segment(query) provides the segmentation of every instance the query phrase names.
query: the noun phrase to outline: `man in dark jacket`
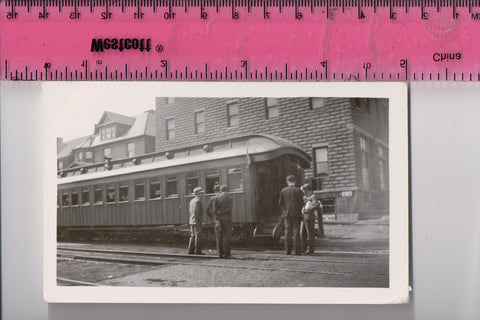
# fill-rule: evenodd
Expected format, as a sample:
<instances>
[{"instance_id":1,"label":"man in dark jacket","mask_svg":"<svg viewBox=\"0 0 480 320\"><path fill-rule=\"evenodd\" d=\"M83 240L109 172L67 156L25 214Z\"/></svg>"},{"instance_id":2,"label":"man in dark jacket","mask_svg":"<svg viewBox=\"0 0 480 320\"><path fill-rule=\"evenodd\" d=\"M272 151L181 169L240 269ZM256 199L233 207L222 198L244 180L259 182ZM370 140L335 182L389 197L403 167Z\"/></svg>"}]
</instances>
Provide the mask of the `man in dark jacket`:
<instances>
[{"instance_id":1,"label":"man in dark jacket","mask_svg":"<svg viewBox=\"0 0 480 320\"><path fill-rule=\"evenodd\" d=\"M280 209L283 211L282 216L284 220L285 228L285 244L286 254L290 256L292 249L292 241L294 247L295 255L301 255L300 226L302 217L301 212L303 205L303 192L295 186L295 178L292 174L286 177L287 182L287 186L281 190L279 201Z\"/></svg>"},{"instance_id":2,"label":"man in dark jacket","mask_svg":"<svg viewBox=\"0 0 480 320\"><path fill-rule=\"evenodd\" d=\"M227 259L231 257L231 248L232 226L232 214L233 198L227 194L227 186L223 184L220 188L220 194L214 198L213 204L213 208L215 219L215 225L217 245L217 250L219 257Z\"/></svg>"}]
</instances>

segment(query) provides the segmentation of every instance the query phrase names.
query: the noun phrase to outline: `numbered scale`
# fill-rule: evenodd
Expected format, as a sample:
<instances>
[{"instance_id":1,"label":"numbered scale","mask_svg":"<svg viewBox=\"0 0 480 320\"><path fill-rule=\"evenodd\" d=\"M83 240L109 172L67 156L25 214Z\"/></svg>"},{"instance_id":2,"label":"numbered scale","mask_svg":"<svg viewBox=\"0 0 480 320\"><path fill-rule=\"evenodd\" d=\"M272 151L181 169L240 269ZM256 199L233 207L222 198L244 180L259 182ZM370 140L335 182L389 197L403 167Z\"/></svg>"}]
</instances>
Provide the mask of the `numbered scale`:
<instances>
[{"instance_id":1,"label":"numbered scale","mask_svg":"<svg viewBox=\"0 0 480 320\"><path fill-rule=\"evenodd\" d=\"M0 76L2 80L75 80L149 80L286 81L382 81L435 80L480 81L480 1L452 0L264 0L6 0L0 3Z\"/></svg>"}]
</instances>

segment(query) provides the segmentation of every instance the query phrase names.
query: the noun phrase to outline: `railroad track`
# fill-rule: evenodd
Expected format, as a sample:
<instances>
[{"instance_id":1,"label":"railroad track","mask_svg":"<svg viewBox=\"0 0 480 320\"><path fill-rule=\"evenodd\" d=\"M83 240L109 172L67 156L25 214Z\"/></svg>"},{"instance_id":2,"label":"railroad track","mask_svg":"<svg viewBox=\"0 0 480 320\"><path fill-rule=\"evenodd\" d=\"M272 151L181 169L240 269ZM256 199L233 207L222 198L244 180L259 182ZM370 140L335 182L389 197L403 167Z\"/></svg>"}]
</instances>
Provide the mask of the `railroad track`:
<instances>
[{"instance_id":1,"label":"railroad track","mask_svg":"<svg viewBox=\"0 0 480 320\"><path fill-rule=\"evenodd\" d=\"M61 251L80 252L108 254L115 254L135 256L140 256L162 258L183 258L204 260L215 259L220 259L215 255L193 255L174 253L141 251L125 250L102 249L94 248L78 248L59 246L56 248ZM339 260L325 259L320 255L325 253L330 254L353 254L357 252L346 252L318 251L314 255L306 256L275 256L269 255L261 257L262 256L235 256L231 259L238 260L278 260L282 261L286 260L290 261L307 262L317 262L349 264L355 263L364 264L376 264L378 261L370 261L366 258L362 258L354 260ZM366 255L374 255L373 253L369 253ZM255 250L256 253L262 250ZM239 249L243 251L247 249Z\"/></svg>"},{"instance_id":2,"label":"railroad track","mask_svg":"<svg viewBox=\"0 0 480 320\"><path fill-rule=\"evenodd\" d=\"M309 274L359 277L380 278L388 278L388 273L372 273L348 271L323 270L312 270L296 268L274 267L259 266L236 263L232 263L232 261L278 261L317 263L328 264L333 268L339 264L351 263L374 264L375 262L353 260L347 261L320 259L314 256L302 257L291 256L277 257L234 257L228 260L220 259L218 257L210 255L190 255L171 253L143 252L101 249L72 248L62 247L58 247L57 254L58 259L123 264L127 264L151 266L160 266L177 265L196 266L204 268L222 268L252 270L278 272L285 272Z\"/></svg>"}]
</instances>

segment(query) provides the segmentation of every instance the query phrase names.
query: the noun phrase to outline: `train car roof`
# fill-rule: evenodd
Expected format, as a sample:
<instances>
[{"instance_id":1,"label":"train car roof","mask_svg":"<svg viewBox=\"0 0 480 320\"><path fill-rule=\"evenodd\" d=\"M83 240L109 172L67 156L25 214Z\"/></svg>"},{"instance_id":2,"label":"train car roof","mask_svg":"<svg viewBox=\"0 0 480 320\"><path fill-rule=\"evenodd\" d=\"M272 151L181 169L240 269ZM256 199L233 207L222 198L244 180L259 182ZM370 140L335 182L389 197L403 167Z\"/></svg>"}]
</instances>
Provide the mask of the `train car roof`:
<instances>
[{"instance_id":1,"label":"train car roof","mask_svg":"<svg viewBox=\"0 0 480 320\"><path fill-rule=\"evenodd\" d=\"M245 156L245 163L252 162L258 162L272 160L283 155L290 155L299 162L302 167L307 168L310 166L311 157L295 144L287 140L275 136L254 134L256 135L241 136L224 140L216 141L160 153L153 153L131 158L111 161L112 170L104 170L105 162L64 170L60 172L57 180L58 185L82 181L92 180L123 175L139 172L186 165L216 160ZM132 160L141 162L141 164L132 165Z\"/></svg>"}]
</instances>

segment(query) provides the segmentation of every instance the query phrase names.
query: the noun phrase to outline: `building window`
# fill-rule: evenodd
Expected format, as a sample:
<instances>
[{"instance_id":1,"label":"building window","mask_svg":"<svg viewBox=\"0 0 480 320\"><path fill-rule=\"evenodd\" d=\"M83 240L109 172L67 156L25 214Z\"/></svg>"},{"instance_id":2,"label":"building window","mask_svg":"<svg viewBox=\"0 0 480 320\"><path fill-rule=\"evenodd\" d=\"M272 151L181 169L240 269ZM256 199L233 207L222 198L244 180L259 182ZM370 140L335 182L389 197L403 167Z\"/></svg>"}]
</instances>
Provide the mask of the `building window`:
<instances>
[{"instance_id":1,"label":"building window","mask_svg":"<svg viewBox=\"0 0 480 320\"><path fill-rule=\"evenodd\" d=\"M121 185L119 188L119 201L122 202L128 202L129 200L129 190L128 185Z\"/></svg>"},{"instance_id":2,"label":"building window","mask_svg":"<svg viewBox=\"0 0 480 320\"><path fill-rule=\"evenodd\" d=\"M135 155L135 144L133 141L132 143L128 143L127 146L127 157L134 157Z\"/></svg>"},{"instance_id":3,"label":"building window","mask_svg":"<svg viewBox=\"0 0 480 320\"><path fill-rule=\"evenodd\" d=\"M220 176L219 172L215 170L216 171L211 171L206 173L206 192L207 194L211 194L214 193L214 189L215 185L220 185Z\"/></svg>"},{"instance_id":4,"label":"building window","mask_svg":"<svg viewBox=\"0 0 480 320\"><path fill-rule=\"evenodd\" d=\"M279 113L278 98L266 98L265 101L265 114L267 119L269 119L274 118L279 116Z\"/></svg>"},{"instance_id":5,"label":"building window","mask_svg":"<svg viewBox=\"0 0 480 320\"><path fill-rule=\"evenodd\" d=\"M104 159L111 158L111 149L109 148L105 148L104 151Z\"/></svg>"},{"instance_id":6,"label":"building window","mask_svg":"<svg viewBox=\"0 0 480 320\"><path fill-rule=\"evenodd\" d=\"M137 181L135 185L135 200L145 200L145 183L142 181Z\"/></svg>"},{"instance_id":7,"label":"building window","mask_svg":"<svg viewBox=\"0 0 480 320\"><path fill-rule=\"evenodd\" d=\"M315 169L314 167L315 173L314 171L315 176L317 176L323 174L329 174L328 157L328 148L326 147L323 147L319 148L314 148L314 153Z\"/></svg>"},{"instance_id":8,"label":"building window","mask_svg":"<svg viewBox=\"0 0 480 320\"><path fill-rule=\"evenodd\" d=\"M61 170L63 169L63 161L59 161L58 164L58 169Z\"/></svg>"},{"instance_id":9,"label":"building window","mask_svg":"<svg viewBox=\"0 0 480 320\"><path fill-rule=\"evenodd\" d=\"M94 203L97 204L102 204L103 202L103 189L101 188L95 188L94 195Z\"/></svg>"},{"instance_id":10,"label":"building window","mask_svg":"<svg viewBox=\"0 0 480 320\"><path fill-rule=\"evenodd\" d=\"M231 191L238 191L243 190L243 173L241 168L232 168L227 170L227 181L228 189Z\"/></svg>"},{"instance_id":11,"label":"building window","mask_svg":"<svg viewBox=\"0 0 480 320\"><path fill-rule=\"evenodd\" d=\"M386 190L387 186L387 180L388 172L387 167L388 169L387 160L387 151L384 147L380 146L379 145L377 149L378 153L379 165L379 181L380 189L382 190Z\"/></svg>"},{"instance_id":12,"label":"building window","mask_svg":"<svg viewBox=\"0 0 480 320\"><path fill-rule=\"evenodd\" d=\"M158 179L150 182L150 199L157 199L161 198L161 193L160 180Z\"/></svg>"},{"instance_id":13,"label":"building window","mask_svg":"<svg viewBox=\"0 0 480 320\"><path fill-rule=\"evenodd\" d=\"M85 206L90 204L90 193L88 189L86 189L82 190L81 202L83 206L84 204Z\"/></svg>"},{"instance_id":14,"label":"building window","mask_svg":"<svg viewBox=\"0 0 480 320\"><path fill-rule=\"evenodd\" d=\"M324 214L334 214L335 212L335 198L323 198L325 199L320 199L320 201L322 204L323 211L321 212Z\"/></svg>"},{"instance_id":15,"label":"building window","mask_svg":"<svg viewBox=\"0 0 480 320\"><path fill-rule=\"evenodd\" d=\"M109 187L107 187L106 192L106 203L114 203L116 200L116 188L113 186Z\"/></svg>"},{"instance_id":16,"label":"building window","mask_svg":"<svg viewBox=\"0 0 480 320\"><path fill-rule=\"evenodd\" d=\"M93 159L93 155L92 151L87 151L86 150L85 155L86 160L91 160Z\"/></svg>"},{"instance_id":17,"label":"building window","mask_svg":"<svg viewBox=\"0 0 480 320\"><path fill-rule=\"evenodd\" d=\"M195 134L205 133L205 112L202 110L200 111L195 112Z\"/></svg>"},{"instance_id":18,"label":"building window","mask_svg":"<svg viewBox=\"0 0 480 320\"><path fill-rule=\"evenodd\" d=\"M79 161L83 161L83 152L79 152L78 155L78 159Z\"/></svg>"},{"instance_id":19,"label":"building window","mask_svg":"<svg viewBox=\"0 0 480 320\"><path fill-rule=\"evenodd\" d=\"M169 197L174 197L178 196L177 185L177 177L175 176L167 176L166 187L166 196Z\"/></svg>"},{"instance_id":20,"label":"building window","mask_svg":"<svg viewBox=\"0 0 480 320\"><path fill-rule=\"evenodd\" d=\"M370 147L369 142L366 138L362 137L360 137L361 162L362 164L362 178L363 186L365 187L369 187L369 155Z\"/></svg>"},{"instance_id":21,"label":"building window","mask_svg":"<svg viewBox=\"0 0 480 320\"><path fill-rule=\"evenodd\" d=\"M174 139L175 137L175 123L173 118L169 118L171 119L166 119L166 139L169 140Z\"/></svg>"},{"instance_id":22,"label":"building window","mask_svg":"<svg viewBox=\"0 0 480 320\"><path fill-rule=\"evenodd\" d=\"M175 102L175 98L173 97L167 97L166 100L166 104L173 104Z\"/></svg>"},{"instance_id":23,"label":"building window","mask_svg":"<svg viewBox=\"0 0 480 320\"><path fill-rule=\"evenodd\" d=\"M309 101L310 106L310 110L319 109L323 108L324 106L324 98L314 97L315 98L310 98Z\"/></svg>"},{"instance_id":24,"label":"building window","mask_svg":"<svg viewBox=\"0 0 480 320\"><path fill-rule=\"evenodd\" d=\"M108 127L100 129L100 134L101 140L106 140L111 139L116 137L116 127L114 126L110 127Z\"/></svg>"},{"instance_id":25,"label":"building window","mask_svg":"<svg viewBox=\"0 0 480 320\"><path fill-rule=\"evenodd\" d=\"M237 101L233 102L227 103L227 113L228 123L228 127L232 127L237 126L239 125L239 121L238 102Z\"/></svg>"}]
</instances>

